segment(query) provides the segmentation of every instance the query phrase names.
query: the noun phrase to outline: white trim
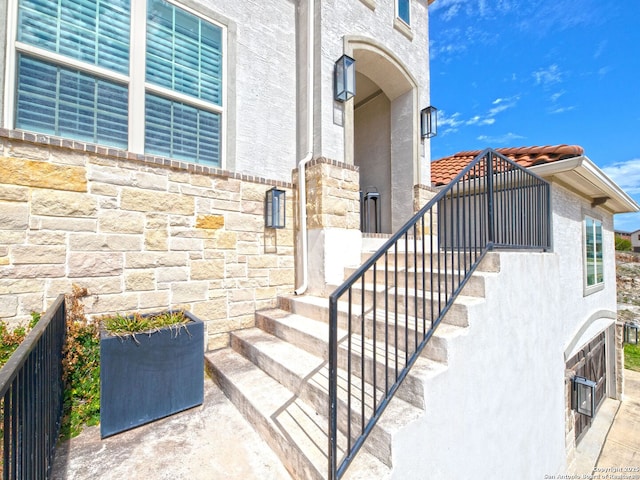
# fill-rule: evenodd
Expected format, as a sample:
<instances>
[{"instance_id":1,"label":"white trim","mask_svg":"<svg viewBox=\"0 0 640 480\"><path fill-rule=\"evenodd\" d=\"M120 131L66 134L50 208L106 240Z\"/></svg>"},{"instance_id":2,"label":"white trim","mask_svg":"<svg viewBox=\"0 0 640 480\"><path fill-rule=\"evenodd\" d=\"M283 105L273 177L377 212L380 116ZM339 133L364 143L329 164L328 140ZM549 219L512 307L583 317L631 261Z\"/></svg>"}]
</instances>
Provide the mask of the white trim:
<instances>
[{"instance_id":1,"label":"white trim","mask_svg":"<svg viewBox=\"0 0 640 480\"><path fill-rule=\"evenodd\" d=\"M130 13L130 36L129 57L130 61L129 70L130 79L129 86L129 100L128 149L135 153L144 153L145 135L145 83L146 53L146 30L147 0L139 0L132 2ZM141 21L145 28L135 28Z\"/></svg>"},{"instance_id":2,"label":"white trim","mask_svg":"<svg viewBox=\"0 0 640 480\"><path fill-rule=\"evenodd\" d=\"M399 4L400 0L395 0L395 18L401 22L405 25L410 29L411 25L411 0L406 0L408 3L409 20L408 22L401 18L399 14Z\"/></svg>"},{"instance_id":3,"label":"white trim","mask_svg":"<svg viewBox=\"0 0 640 480\"><path fill-rule=\"evenodd\" d=\"M10 129L15 128L14 119L15 104L16 72L16 66L17 56L15 47L17 32L17 18L18 0L8 0L7 11L6 31L7 35L7 43L5 57L6 61L5 72L4 108L3 123L4 127Z\"/></svg>"},{"instance_id":4,"label":"white trim","mask_svg":"<svg viewBox=\"0 0 640 480\"><path fill-rule=\"evenodd\" d=\"M600 310L591 315L579 328L573 337L567 345L564 352L564 361L567 362L586 346L595 337L616 323L616 312L605 310Z\"/></svg>"},{"instance_id":5,"label":"white trim","mask_svg":"<svg viewBox=\"0 0 640 480\"><path fill-rule=\"evenodd\" d=\"M595 229L596 223L599 223L602 234L604 236L604 227L602 218L590 212L583 213L582 228L583 269L583 296L587 296L604 289L606 279L604 275L604 251L605 243L603 238L601 238L601 245L603 262L602 263L602 282L597 282L598 271L594 258L594 272L596 284L588 285L588 269L587 246L587 225L587 219L591 219L594 223L593 231L594 239L594 254L596 251L596 242Z\"/></svg>"}]
</instances>

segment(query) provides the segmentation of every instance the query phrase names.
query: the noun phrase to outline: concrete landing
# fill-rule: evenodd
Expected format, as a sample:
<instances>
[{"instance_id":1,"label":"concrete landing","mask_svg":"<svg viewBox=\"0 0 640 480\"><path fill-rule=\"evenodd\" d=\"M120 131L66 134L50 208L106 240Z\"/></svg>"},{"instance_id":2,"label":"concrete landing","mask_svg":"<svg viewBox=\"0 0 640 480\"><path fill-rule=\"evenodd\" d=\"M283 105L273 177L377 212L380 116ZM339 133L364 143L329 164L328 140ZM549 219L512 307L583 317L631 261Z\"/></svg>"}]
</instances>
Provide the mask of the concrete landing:
<instances>
[{"instance_id":1,"label":"concrete landing","mask_svg":"<svg viewBox=\"0 0 640 480\"><path fill-rule=\"evenodd\" d=\"M55 480L134 480L138 479L151 480L209 480L214 479L237 480L292 480L278 458L258 435L210 378L205 377L205 396L203 405L158 421L100 440L99 427L90 427L80 435L58 446L51 478Z\"/></svg>"}]
</instances>

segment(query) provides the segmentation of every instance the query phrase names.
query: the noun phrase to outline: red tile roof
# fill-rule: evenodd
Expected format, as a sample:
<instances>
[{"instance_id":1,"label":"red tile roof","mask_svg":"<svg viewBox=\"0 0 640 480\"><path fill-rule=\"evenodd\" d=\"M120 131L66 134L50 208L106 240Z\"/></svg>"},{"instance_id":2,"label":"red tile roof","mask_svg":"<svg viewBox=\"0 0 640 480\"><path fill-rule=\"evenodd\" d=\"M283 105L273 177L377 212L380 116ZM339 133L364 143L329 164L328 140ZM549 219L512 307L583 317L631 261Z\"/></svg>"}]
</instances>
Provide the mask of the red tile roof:
<instances>
[{"instance_id":1,"label":"red tile roof","mask_svg":"<svg viewBox=\"0 0 640 480\"><path fill-rule=\"evenodd\" d=\"M583 155L585 150L577 145L557 145L553 146L539 146L507 148L494 149L499 153L519 164L524 167L547 163ZM472 151L465 151L457 153L451 156L435 160L431 164L431 176L432 184L436 186L448 184L454 177L479 154L483 151L481 150L476 150Z\"/></svg>"}]
</instances>

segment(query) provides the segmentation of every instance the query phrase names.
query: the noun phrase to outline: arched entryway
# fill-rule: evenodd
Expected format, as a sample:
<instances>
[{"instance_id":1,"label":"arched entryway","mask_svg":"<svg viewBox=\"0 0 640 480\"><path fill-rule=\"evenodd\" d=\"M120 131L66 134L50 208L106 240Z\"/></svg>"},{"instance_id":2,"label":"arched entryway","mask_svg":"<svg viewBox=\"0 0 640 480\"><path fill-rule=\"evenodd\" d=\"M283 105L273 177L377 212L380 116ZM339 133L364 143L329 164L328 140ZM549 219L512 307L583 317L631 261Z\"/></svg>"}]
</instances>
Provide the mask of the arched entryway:
<instances>
[{"instance_id":1,"label":"arched entryway","mask_svg":"<svg viewBox=\"0 0 640 480\"><path fill-rule=\"evenodd\" d=\"M413 215L413 187L419 181L417 117L418 105L418 93L417 84L404 66L389 52L370 39L350 38L347 43L348 49L356 62L356 94L345 124L345 145L352 145L352 161L360 170L360 185L362 192L379 192L377 206L380 210L380 222L377 230L382 233L393 233ZM371 208L369 231L375 231L375 217Z\"/></svg>"}]
</instances>

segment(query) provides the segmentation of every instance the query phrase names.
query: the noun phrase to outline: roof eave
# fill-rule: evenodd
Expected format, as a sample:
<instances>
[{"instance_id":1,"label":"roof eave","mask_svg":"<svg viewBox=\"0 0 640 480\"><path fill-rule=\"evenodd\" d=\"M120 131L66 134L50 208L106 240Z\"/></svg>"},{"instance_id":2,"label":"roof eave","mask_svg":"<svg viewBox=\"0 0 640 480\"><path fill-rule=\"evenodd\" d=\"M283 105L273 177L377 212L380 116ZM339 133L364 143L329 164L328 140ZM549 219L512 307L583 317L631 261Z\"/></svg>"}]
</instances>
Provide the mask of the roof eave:
<instances>
[{"instance_id":1,"label":"roof eave","mask_svg":"<svg viewBox=\"0 0 640 480\"><path fill-rule=\"evenodd\" d=\"M548 180L556 180L566 185L592 202L592 205L601 205L612 213L626 213L640 211L640 206L610 178L585 155L528 167L534 173ZM585 186L589 186L589 191L585 191Z\"/></svg>"}]
</instances>

